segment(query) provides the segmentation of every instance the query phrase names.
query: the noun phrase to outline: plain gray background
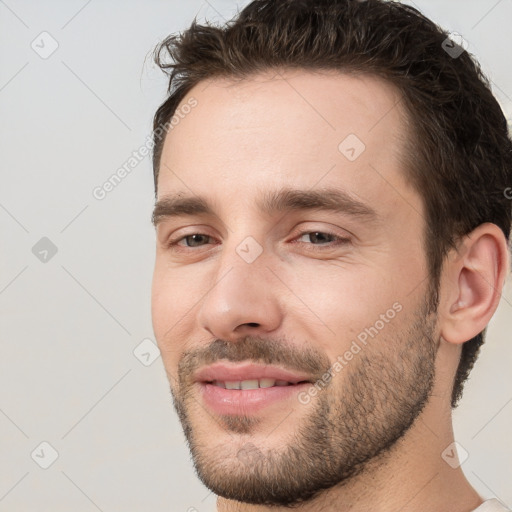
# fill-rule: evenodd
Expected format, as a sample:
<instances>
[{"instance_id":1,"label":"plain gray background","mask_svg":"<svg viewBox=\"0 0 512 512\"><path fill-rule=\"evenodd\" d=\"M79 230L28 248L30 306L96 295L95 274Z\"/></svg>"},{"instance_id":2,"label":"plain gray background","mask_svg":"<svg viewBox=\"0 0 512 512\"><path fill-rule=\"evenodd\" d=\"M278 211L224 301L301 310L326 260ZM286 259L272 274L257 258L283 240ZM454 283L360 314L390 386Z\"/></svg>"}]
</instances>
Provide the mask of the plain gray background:
<instances>
[{"instance_id":1,"label":"plain gray background","mask_svg":"<svg viewBox=\"0 0 512 512\"><path fill-rule=\"evenodd\" d=\"M150 157L146 157L101 201L92 194L148 140L153 112L164 97L166 82L147 56L157 42L170 33L185 28L195 16L220 21L236 13L237 3L225 0L151 1L50 0L46 1L0 0L0 147L1 155L0 230L2 243L0 271L0 511L70 511L214 511L216 498L196 479L180 426L174 413L161 360L155 353L150 314L150 286L154 253L154 234L150 221L153 195ZM469 479L484 498L496 496L512 508L512 379L511 375L512 287L509 280L497 314L490 324L487 341L455 416L455 438L470 456L462 465ZM441 25L464 36L471 52L478 56L509 119L512 115L512 27L512 0L468 1L416 0L415 4Z\"/></svg>"}]
</instances>

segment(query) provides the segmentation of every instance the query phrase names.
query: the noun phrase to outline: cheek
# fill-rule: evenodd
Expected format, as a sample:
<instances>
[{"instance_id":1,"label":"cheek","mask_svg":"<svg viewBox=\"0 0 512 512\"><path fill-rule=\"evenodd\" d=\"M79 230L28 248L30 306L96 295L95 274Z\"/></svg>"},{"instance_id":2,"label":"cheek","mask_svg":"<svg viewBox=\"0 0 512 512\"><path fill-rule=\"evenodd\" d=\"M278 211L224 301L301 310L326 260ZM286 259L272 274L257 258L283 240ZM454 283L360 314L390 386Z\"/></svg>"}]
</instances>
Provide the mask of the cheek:
<instances>
[{"instance_id":1,"label":"cheek","mask_svg":"<svg viewBox=\"0 0 512 512\"><path fill-rule=\"evenodd\" d=\"M186 316L191 307L190 301L193 294L184 289L181 280L179 270L173 272L163 269L157 264L153 277L152 289L151 306L153 329L159 346L162 351L166 351L167 345L172 341L174 345L179 339L178 332L192 315Z\"/></svg>"},{"instance_id":2,"label":"cheek","mask_svg":"<svg viewBox=\"0 0 512 512\"><path fill-rule=\"evenodd\" d=\"M389 331L389 325L398 315L396 310L401 308L400 293L396 285L396 280L386 276L391 276L390 271L376 265L343 265L331 263L326 266L313 268L306 266L295 271L290 287L294 294L287 299L298 305L295 319L310 339L315 340L331 360L344 353L359 334L364 339L366 329L372 327L378 322L379 331ZM302 302L308 307L305 312ZM382 321L381 314L386 317Z\"/></svg>"},{"instance_id":3,"label":"cheek","mask_svg":"<svg viewBox=\"0 0 512 512\"><path fill-rule=\"evenodd\" d=\"M305 264L294 269L294 277L289 287L295 292L297 299L302 299L314 313L327 323L328 320L334 323L345 322L348 317L356 320L359 316L363 316L370 311L373 303L381 300L382 294L381 280L378 276L379 270L366 265L330 262L323 264Z\"/></svg>"},{"instance_id":4,"label":"cheek","mask_svg":"<svg viewBox=\"0 0 512 512\"><path fill-rule=\"evenodd\" d=\"M176 378L179 359L183 348L180 339L178 331L181 326L178 322L179 311L177 311L176 302L171 294L167 291L169 287L158 285L153 285L152 298L152 316L153 330L165 369L172 384Z\"/></svg>"},{"instance_id":5,"label":"cheek","mask_svg":"<svg viewBox=\"0 0 512 512\"><path fill-rule=\"evenodd\" d=\"M167 291L165 275L159 271L158 264L157 264L154 271L151 294L151 309L153 328L158 344L160 345L165 329L166 323L168 322L167 317L168 310L173 308L170 305L171 299Z\"/></svg>"}]
</instances>

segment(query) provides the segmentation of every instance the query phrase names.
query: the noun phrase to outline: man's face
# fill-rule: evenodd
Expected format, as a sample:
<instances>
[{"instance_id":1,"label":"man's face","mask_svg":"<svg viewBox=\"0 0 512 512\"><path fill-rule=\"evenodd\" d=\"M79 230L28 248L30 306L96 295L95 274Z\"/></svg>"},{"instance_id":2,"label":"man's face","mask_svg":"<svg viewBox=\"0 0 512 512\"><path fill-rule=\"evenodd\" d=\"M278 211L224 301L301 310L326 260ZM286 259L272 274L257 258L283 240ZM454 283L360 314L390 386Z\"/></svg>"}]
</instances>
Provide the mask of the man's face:
<instances>
[{"instance_id":1,"label":"man's face","mask_svg":"<svg viewBox=\"0 0 512 512\"><path fill-rule=\"evenodd\" d=\"M436 349L435 316L426 312L427 268L422 242L425 219L421 198L404 180L403 146L407 133L396 90L377 78L294 71L278 75L269 73L239 82L219 80L198 84L184 101L194 97L198 104L167 134L158 179L157 250L153 287L153 323L174 399L200 478L217 494L235 500L264 504L296 504L363 471L369 462L385 452L408 430L427 400L432 387Z\"/></svg>"}]
</instances>

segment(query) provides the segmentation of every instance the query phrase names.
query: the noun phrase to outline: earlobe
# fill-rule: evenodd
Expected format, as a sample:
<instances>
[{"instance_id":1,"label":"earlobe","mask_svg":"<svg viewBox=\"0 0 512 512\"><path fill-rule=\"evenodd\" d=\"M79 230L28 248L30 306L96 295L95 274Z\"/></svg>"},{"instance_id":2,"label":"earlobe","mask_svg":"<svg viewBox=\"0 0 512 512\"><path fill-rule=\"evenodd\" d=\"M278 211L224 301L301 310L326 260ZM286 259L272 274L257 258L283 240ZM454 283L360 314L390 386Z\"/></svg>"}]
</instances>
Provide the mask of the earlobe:
<instances>
[{"instance_id":1,"label":"earlobe","mask_svg":"<svg viewBox=\"0 0 512 512\"><path fill-rule=\"evenodd\" d=\"M458 251L448 256L446 261L440 285L445 300L439 305L445 310L440 312L442 320L441 335L447 342L459 344L469 340L484 330L497 308L499 303L504 283L509 270L509 259L507 242L501 229L493 223L486 223L481 225L464 237L460 244Z\"/></svg>"}]
</instances>

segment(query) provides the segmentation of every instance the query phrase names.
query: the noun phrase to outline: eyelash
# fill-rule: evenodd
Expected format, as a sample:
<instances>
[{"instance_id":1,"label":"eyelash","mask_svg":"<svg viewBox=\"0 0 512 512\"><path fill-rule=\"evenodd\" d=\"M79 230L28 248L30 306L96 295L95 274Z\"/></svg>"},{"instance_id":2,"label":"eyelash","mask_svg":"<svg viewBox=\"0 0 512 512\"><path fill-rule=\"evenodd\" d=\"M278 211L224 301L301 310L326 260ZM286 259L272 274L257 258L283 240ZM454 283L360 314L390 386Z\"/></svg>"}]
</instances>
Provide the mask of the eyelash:
<instances>
[{"instance_id":1,"label":"eyelash","mask_svg":"<svg viewBox=\"0 0 512 512\"><path fill-rule=\"evenodd\" d=\"M326 235L335 239L334 241L321 244L315 244L303 242L298 243L306 243L306 245L310 245L312 250L319 251L330 249L350 243L350 239L338 236L334 233L327 231L309 231L304 231L299 233L294 239L301 238L305 235L314 233L319 234ZM198 248L196 247L190 247L178 245L178 243L192 236L199 235L211 239L212 237L203 233L192 233L176 239L172 239L167 243L168 248L180 252L188 252ZM203 247L202 245L197 247Z\"/></svg>"}]
</instances>

